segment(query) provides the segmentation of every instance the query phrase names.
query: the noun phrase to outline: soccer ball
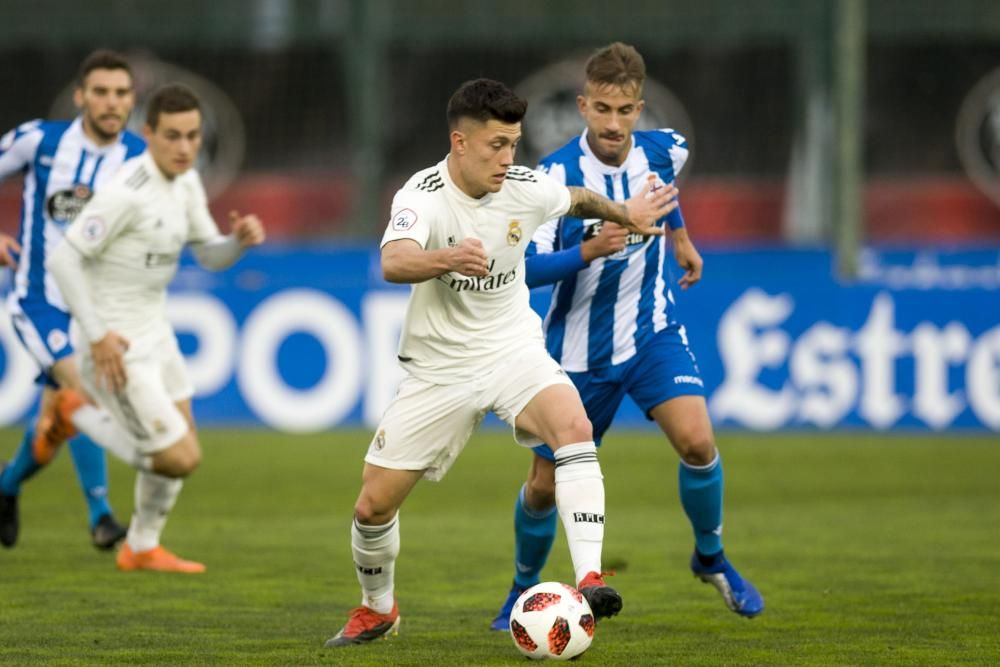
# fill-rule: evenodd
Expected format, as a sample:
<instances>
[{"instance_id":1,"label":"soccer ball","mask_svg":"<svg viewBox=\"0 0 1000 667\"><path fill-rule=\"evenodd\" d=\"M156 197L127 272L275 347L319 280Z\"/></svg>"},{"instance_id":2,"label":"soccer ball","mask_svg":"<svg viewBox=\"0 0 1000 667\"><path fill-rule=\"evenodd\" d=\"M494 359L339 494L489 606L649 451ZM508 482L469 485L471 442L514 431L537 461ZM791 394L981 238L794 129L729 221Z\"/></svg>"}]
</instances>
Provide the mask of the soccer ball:
<instances>
[{"instance_id":1,"label":"soccer ball","mask_svg":"<svg viewBox=\"0 0 1000 667\"><path fill-rule=\"evenodd\" d=\"M568 585L557 582L543 582L526 590L515 602L510 619L510 631L515 645L523 655L533 659L569 660L583 653L590 645L594 636L595 619L588 603L581 593Z\"/></svg>"}]
</instances>

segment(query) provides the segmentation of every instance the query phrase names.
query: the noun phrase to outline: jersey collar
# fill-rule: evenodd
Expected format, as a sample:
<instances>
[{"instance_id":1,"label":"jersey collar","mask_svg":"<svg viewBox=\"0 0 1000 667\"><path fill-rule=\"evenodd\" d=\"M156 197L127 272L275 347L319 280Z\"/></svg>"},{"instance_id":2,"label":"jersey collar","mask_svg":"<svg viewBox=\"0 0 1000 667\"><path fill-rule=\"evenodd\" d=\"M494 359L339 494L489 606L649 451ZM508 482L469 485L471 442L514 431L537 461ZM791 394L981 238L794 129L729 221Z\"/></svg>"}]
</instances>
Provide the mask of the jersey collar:
<instances>
[{"instance_id":1,"label":"jersey collar","mask_svg":"<svg viewBox=\"0 0 1000 667\"><path fill-rule=\"evenodd\" d=\"M162 184L169 186L172 182L166 178L155 162L147 148L140 156L139 159L146 170L154 180ZM173 181L177 181L176 177Z\"/></svg>"},{"instance_id":2,"label":"jersey collar","mask_svg":"<svg viewBox=\"0 0 1000 667\"><path fill-rule=\"evenodd\" d=\"M442 180L449 195L466 205L472 207L477 207L484 206L492 200L496 193L487 193L482 197L478 198L474 198L468 195L456 185L450 175L448 168L448 155L438 165Z\"/></svg>"},{"instance_id":3,"label":"jersey collar","mask_svg":"<svg viewBox=\"0 0 1000 667\"><path fill-rule=\"evenodd\" d=\"M636 152L636 145L634 132L630 137L631 141L631 146L624 162L619 166L609 165L600 160L593 152L586 138L587 133L586 128L582 133L579 140L579 144L584 155L597 172L603 175L615 176L627 171L631 161Z\"/></svg>"},{"instance_id":4,"label":"jersey collar","mask_svg":"<svg viewBox=\"0 0 1000 667\"><path fill-rule=\"evenodd\" d=\"M105 145L98 145L88 136L84 130L83 123L83 116L79 115L73 121L70 127L70 131L78 134L83 143L84 149L90 153L98 154L99 155L108 153L118 147L121 143L122 132L119 134L116 140Z\"/></svg>"}]
</instances>

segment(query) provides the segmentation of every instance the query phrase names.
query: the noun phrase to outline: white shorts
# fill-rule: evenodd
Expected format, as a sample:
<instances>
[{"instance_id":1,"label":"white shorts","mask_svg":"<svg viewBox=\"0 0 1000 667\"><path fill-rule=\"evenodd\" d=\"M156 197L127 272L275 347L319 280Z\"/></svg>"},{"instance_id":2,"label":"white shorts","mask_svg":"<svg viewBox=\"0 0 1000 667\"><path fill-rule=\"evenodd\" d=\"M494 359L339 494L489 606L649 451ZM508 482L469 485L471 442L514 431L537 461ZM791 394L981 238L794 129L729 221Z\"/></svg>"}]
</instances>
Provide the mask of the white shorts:
<instances>
[{"instance_id":1,"label":"white shorts","mask_svg":"<svg viewBox=\"0 0 1000 667\"><path fill-rule=\"evenodd\" d=\"M515 441L530 448L542 442L532 435L515 428L515 420L531 399L547 387L558 384L574 386L560 366L539 346L506 361L475 381L448 385L432 384L408 374L402 381L394 398L387 408L365 457L367 463L390 469L409 470L423 470L425 480L438 481L444 476L486 414L491 411L513 427Z\"/></svg>"},{"instance_id":2,"label":"white shorts","mask_svg":"<svg viewBox=\"0 0 1000 667\"><path fill-rule=\"evenodd\" d=\"M126 355L127 382L123 391L117 393L98 387L95 378L93 359L89 354L81 354L81 373L85 388L99 405L109 411L116 421L132 435L140 452L148 455L166 449L181 439L189 429L187 420L175 404L191 398L194 392L183 357L172 334L158 348L155 354L132 359Z\"/></svg>"}]
</instances>

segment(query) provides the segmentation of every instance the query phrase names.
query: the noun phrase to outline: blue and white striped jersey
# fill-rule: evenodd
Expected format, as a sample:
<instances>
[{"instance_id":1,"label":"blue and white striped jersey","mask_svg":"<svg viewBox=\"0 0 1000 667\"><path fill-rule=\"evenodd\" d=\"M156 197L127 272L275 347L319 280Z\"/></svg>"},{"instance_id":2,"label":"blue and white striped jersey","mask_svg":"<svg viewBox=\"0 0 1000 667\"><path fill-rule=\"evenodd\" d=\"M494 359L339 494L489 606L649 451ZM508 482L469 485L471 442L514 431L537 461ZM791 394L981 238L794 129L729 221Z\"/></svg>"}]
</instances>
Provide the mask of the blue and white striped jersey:
<instances>
[{"instance_id":1,"label":"blue and white striped jersey","mask_svg":"<svg viewBox=\"0 0 1000 667\"><path fill-rule=\"evenodd\" d=\"M0 137L0 181L20 172L24 174L19 241L22 247L11 298L46 302L65 311L66 307L54 281L45 271L44 262L49 253L62 238L66 228L92 196L94 190L101 187L123 162L145 151L145 143L139 136L127 131L121 134L118 141L104 146L98 146L87 137L82 127L82 117L71 121L53 121L35 120L23 124Z\"/></svg>"},{"instance_id":2,"label":"blue and white striped jersey","mask_svg":"<svg viewBox=\"0 0 1000 667\"><path fill-rule=\"evenodd\" d=\"M631 234L625 249L614 255L596 259L589 265L555 284L550 307L544 326L548 351L568 372L582 372L625 362L655 334L673 322L674 299L671 291L667 236L651 237ZM620 166L606 165L595 156L587 143L585 133L543 159L539 167L567 186L585 187L617 201L624 201L644 187L649 174L656 174L663 183L671 184L687 160L688 148L684 137L670 129L633 132L633 143L624 163ZM555 252L576 246L599 231L601 220L564 217L549 221L537 230L528 249L528 256ZM684 225L678 208L659 223L675 228Z\"/></svg>"}]
</instances>

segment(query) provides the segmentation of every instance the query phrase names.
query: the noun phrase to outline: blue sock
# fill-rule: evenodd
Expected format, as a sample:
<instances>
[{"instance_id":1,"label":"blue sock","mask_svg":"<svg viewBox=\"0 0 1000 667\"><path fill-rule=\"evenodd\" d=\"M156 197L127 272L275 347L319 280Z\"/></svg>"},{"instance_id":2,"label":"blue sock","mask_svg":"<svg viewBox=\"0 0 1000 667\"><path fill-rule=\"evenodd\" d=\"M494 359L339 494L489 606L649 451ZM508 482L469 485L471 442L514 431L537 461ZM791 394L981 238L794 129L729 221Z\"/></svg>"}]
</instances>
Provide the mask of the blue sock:
<instances>
[{"instance_id":1,"label":"blue sock","mask_svg":"<svg viewBox=\"0 0 1000 667\"><path fill-rule=\"evenodd\" d=\"M681 460L679 468L679 489L682 506L690 521L694 532L697 552L709 557L722 551L721 531L722 527L723 487L723 474L721 458L718 454L713 462L703 467L693 467Z\"/></svg>"},{"instance_id":2,"label":"blue sock","mask_svg":"<svg viewBox=\"0 0 1000 667\"><path fill-rule=\"evenodd\" d=\"M524 486L518 494L514 515L515 537L515 581L519 586L528 587L539 583L540 573L544 566L553 544L557 529L558 517L555 506L540 512L533 511L524 504Z\"/></svg>"},{"instance_id":3,"label":"blue sock","mask_svg":"<svg viewBox=\"0 0 1000 667\"><path fill-rule=\"evenodd\" d=\"M81 488L84 493L88 505L90 528L94 527L101 516L112 513L107 498L107 489L108 481L106 457L104 451L86 436L81 434L72 439L68 445L72 456Z\"/></svg>"},{"instance_id":4,"label":"blue sock","mask_svg":"<svg viewBox=\"0 0 1000 667\"><path fill-rule=\"evenodd\" d=\"M3 495L14 496L19 495L21 484L35 474L42 466L35 461L32 450L32 442L34 438L34 425L25 431L21 444L11 461L7 465L0 477L0 491Z\"/></svg>"}]
</instances>

